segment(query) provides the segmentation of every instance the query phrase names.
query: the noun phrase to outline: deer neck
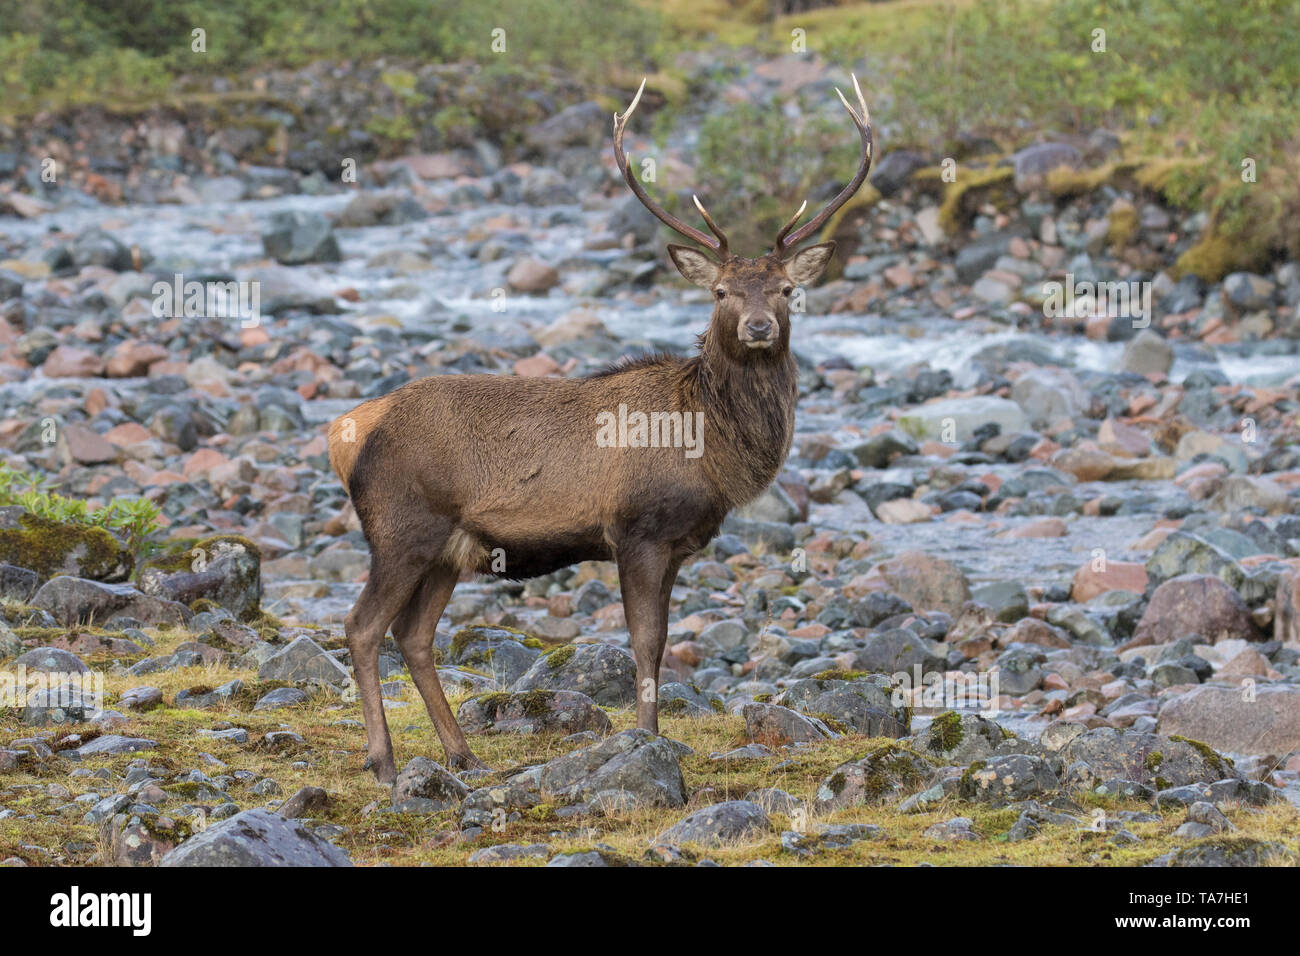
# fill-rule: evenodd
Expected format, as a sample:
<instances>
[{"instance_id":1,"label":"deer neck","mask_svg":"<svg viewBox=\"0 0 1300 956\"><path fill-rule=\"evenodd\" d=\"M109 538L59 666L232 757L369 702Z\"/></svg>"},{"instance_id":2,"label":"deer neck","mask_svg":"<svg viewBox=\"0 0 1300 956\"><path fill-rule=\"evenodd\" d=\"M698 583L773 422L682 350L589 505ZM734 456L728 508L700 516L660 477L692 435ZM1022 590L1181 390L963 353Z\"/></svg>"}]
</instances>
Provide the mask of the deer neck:
<instances>
[{"instance_id":1,"label":"deer neck","mask_svg":"<svg viewBox=\"0 0 1300 956\"><path fill-rule=\"evenodd\" d=\"M703 413L706 441L703 462L728 509L755 499L774 480L784 462L793 440L797 386L797 367L784 335L776 348L757 354L746 354L738 343L730 350L713 327L701 338L701 351L694 369L693 391Z\"/></svg>"}]
</instances>

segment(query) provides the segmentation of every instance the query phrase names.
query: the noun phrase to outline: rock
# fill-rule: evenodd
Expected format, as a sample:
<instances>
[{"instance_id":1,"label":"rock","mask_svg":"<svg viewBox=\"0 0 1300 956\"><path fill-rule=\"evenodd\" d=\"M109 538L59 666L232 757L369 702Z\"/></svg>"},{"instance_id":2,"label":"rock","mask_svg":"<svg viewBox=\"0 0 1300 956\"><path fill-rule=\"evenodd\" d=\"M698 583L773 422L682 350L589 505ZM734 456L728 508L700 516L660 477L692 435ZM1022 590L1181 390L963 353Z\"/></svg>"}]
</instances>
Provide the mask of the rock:
<instances>
[{"instance_id":1,"label":"rock","mask_svg":"<svg viewBox=\"0 0 1300 956\"><path fill-rule=\"evenodd\" d=\"M457 720L466 733L516 733L520 734L551 733L568 734L591 731L603 736L613 730L608 716L585 694L564 690L534 690L522 693L495 693L472 698L464 702L457 712Z\"/></svg>"},{"instance_id":2,"label":"rock","mask_svg":"<svg viewBox=\"0 0 1300 956\"><path fill-rule=\"evenodd\" d=\"M902 737L909 733L909 711L906 706L893 704L892 685L888 677L869 677L850 680L831 677L814 677L792 683L775 701L782 705L844 727L845 731L870 736Z\"/></svg>"},{"instance_id":3,"label":"rock","mask_svg":"<svg viewBox=\"0 0 1300 956\"><path fill-rule=\"evenodd\" d=\"M542 655L541 648L526 645L522 634L500 628L472 626L458 630L453 637L447 651L449 661L460 667L468 667L490 674L501 685L509 685L520 679Z\"/></svg>"},{"instance_id":4,"label":"rock","mask_svg":"<svg viewBox=\"0 0 1300 956\"><path fill-rule=\"evenodd\" d=\"M1076 148L1067 144L1049 142L1032 145L1017 152L1011 157L1013 165L1015 187L1018 192L1026 193L1045 187L1049 173L1061 167L1076 169L1081 166L1081 155Z\"/></svg>"},{"instance_id":5,"label":"rock","mask_svg":"<svg viewBox=\"0 0 1300 956\"><path fill-rule=\"evenodd\" d=\"M41 583L41 577L34 571L7 563L0 563L0 599L25 604L35 592Z\"/></svg>"},{"instance_id":6,"label":"rock","mask_svg":"<svg viewBox=\"0 0 1300 956\"><path fill-rule=\"evenodd\" d=\"M42 578L65 575L101 581L121 581L126 579L133 567L133 557L123 544L104 528L61 523L31 514L21 507L0 507L0 561L16 565L36 573Z\"/></svg>"},{"instance_id":7,"label":"rock","mask_svg":"<svg viewBox=\"0 0 1300 956\"><path fill-rule=\"evenodd\" d=\"M135 686L123 692L118 702L118 706L130 710L143 712L154 708L163 703L163 694L159 688L148 686Z\"/></svg>"},{"instance_id":8,"label":"rock","mask_svg":"<svg viewBox=\"0 0 1300 956\"><path fill-rule=\"evenodd\" d=\"M385 193L371 192L357 192L336 218L334 225L338 228L360 228L384 225L400 225L418 221L428 218L428 212L410 195L398 192Z\"/></svg>"},{"instance_id":9,"label":"rock","mask_svg":"<svg viewBox=\"0 0 1300 956\"><path fill-rule=\"evenodd\" d=\"M836 735L820 720L807 717L788 708L766 703L751 703L745 705L742 710L746 725L746 739L772 747L783 746L794 743L809 743L822 741Z\"/></svg>"},{"instance_id":10,"label":"rock","mask_svg":"<svg viewBox=\"0 0 1300 956\"><path fill-rule=\"evenodd\" d=\"M244 538L231 535L203 538L187 551L164 558L156 558L146 562L139 576L140 588L144 593L188 605L200 599L207 599L225 608L242 621L258 615L262 593L261 554L256 545Z\"/></svg>"},{"instance_id":11,"label":"rock","mask_svg":"<svg viewBox=\"0 0 1300 956\"><path fill-rule=\"evenodd\" d=\"M1243 687L1207 684L1165 700L1158 714L1157 730L1160 734L1197 740L1217 749L1239 754L1284 754L1300 749L1300 687L1289 684L1259 684L1247 693Z\"/></svg>"},{"instance_id":12,"label":"rock","mask_svg":"<svg viewBox=\"0 0 1300 956\"><path fill-rule=\"evenodd\" d=\"M421 805L427 813L459 807L470 791L469 787L438 763L426 757L416 757L409 761L398 774L393 789L393 804L402 804L412 800L429 801Z\"/></svg>"},{"instance_id":13,"label":"rock","mask_svg":"<svg viewBox=\"0 0 1300 956\"><path fill-rule=\"evenodd\" d=\"M928 728L918 735L915 745L918 751L956 766L965 766L978 761L988 760L1004 739L1001 727L993 721L976 714L948 711L935 717Z\"/></svg>"},{"instance_id":14,"label":"rock","mask_svg":"<svg viewBox=\"0 0 1300 956\"><path fill-rule=\"evenodd\" d=\"M1120 363L1122 370L1144 376L1156 375L1162 378L1167 375L1174 361L1173 349L1163 337L1150 329L1142 329L1126 346Z\"/></svg>"},{"instance_id":15,"label":"rock","mask_svg":"<svg viewBox=\"0 0 1300 956\"><path fill-rule=\"evenodd\" d=\"M985 763L973 763L961 778L960 791L962 798L973 802L988 803L999 806L1052 792L1060 788L1060 782L1046 759L1035 755L1017 753L995 756Z\"/></svg>"},{"instance_id":16,"label":"rock","mask_svg":"<svg viewBox=\"0 0 1300 956\"><path fill-rule=\"evenodd\" d=\"M1230 867L1295 866L1300 865L1300 855L1281 843L1257 840L1252 838L1236 838L1230 841L1220 840L1181 848L1156 859L1149 865L1175 867Z\"/></svg>"},{"instance_id":17,"label":"rock","mask_svg":"<svg viewBox=\"0 0 1300 956\"><path fill-rule=\"evenodd\" d=\"M631 794L640 804L648 806L683 806L686 801L685 786L678 761L677 752L672 743L645 730L634 729L618 733L595 745L558 757L543 766L540 776L540 792L545 799L572 802L588 800L601 791L618 790Z\"/></svg>"},{"instance_id":18,"label":"rock","mask_svg":"<svg viewBox=\"0 0 1300 956\"><path fill-rule=\"evenodd\" d=\"M157 747L156 741L144 738L135 738L118 735L104 735L94 739L71 752L79 759L101 756L113 756L153 749ZM70 752L63 752L65 756Z\"/></svg>"},{"instance_id":19,"label":"rock","mask_svg":"<svg viewBox=\"0 0 1300 956\"><path fill-rule=\"evenodd\" d=\"M815 805L818 812L826 812L843 807L861 804L878 805L923 789L935 780L936 772L932 764L918 754L898 745L886 745L875 750L860 759L842 764L823 781L816 792Z\"/></svg>"},{"instance_id":20,"label":"rock","mask_svg":"<svg viewBox=\"0 0 1300 956\"><path fill-rule=\"evenodd\" d=\"M1082 565L1076 572L1072 580L1070 595L1072 602L1086 603L1104 593L1115 591L1126 591L1142 594L1146 591L1148 578L1145 566L1135 562L1106 561L1103 570L1097 570L1092 562Z\"/></svg>"},{"instance_id":21,"label":"rock","mask_svg":"<svg viewBox=\"0 0 1300 956\"><path fill-rule=\"evenodd\" d=\"M101 714L99 697L84 687L83 682L79 681L54 687L45 686L27 692L21 718L23 723L30 726L40 726L70 722L85 722L94 720Z\"/></svg>"},{"instance_id":22,"label":"rock","mask_svg":"<svg viewBox=\"0 0 1300 956\"><path fill-rule=\"evenodd\" d=\"M1231 766L1210 748L1185 739L1177 739L1163 733L1159 735L1134 731L1119 731L1106 726L1082 732L1059 749L1060 756L1067 765L1082 763L1095 780L1122 779L1143 783L1150 781L1161 789L1234 776Z\"/></svg>"},{"instance_id":23,"label":"rock","mask_svg":"<svg viewBox=\"0 0 1300 956\"><path fill-rule=\"evenodd\" d=\"M269 228L262 236L263 248L266 254L284 265L298 265L314 262L337 262L341 260L341 254L329 220L319 213L289 210L272 214Z\"/></svg>"},{"instance_id":24,"label":"rock","mask_svg":"<svg viewBox=\"0 0 1300 956\"><path fill-rule=\"evenodd\" d=\"M1035 368L1016 379L1011 390L1011 399L1021 407L1033 426L1044 426L1060 420L1077 418L1089 409L1091 402L1090 394L1072 373L1064 369L1048 368Z\"/></svg>"},{"instance_id":25,"label":"rock","mask_svg":"<svg viewBox=\"0 0 1300 956\"><path fill-rule=\"evenodd\" d=\"M349 672L334 658L308 637L302 636L297 638L286 647L265 661L258 669L258 679L263 680L274 680L298 683L314 683L338 686L346 685L350 679Z\"/></svg>"},{"instance_id":26,"label":"rock","mask_svg":"<svg viewBox=\"0 0 1300 956\"><path fill-rule=\"evenodd\" d=\"M1026 431L1029 427L1028 419L1021 407L1013 401L993 396L974 396L967 398L951 399L934 402L912 408L899 419L899 425L916 437L961 443L970 440L978 427L990 423L997 424L1003 434Z\"/></svg>"},{"instance_id":27,"label":"rock","mask_svg":"<svg viewBox=\"0 0 1300 956\"><path fill-rule=\"evenodd\" d=\"M1211 832L1223 832L1237 829L1222 812L1210 802L1199 801L1192 804L1188 809L1188 822L1200 824L1209 828Z\"/></svg>"},{"instance_id":28,"label":"rock","mask_svg":"<svg viewBox=\"0 0 1300 956\"><path fill-rule=\"evenodd\" d=\"M1204 574L1184 574L1166 581L1156 588L1128 646L1166 643L1197 633L1208 643L1237 639L1252 639L1257 635L1249 610L1236 591L1217 578Z\"/></svg>"},{"instance_id":29,"label":"rock","mask_svg":"<svg viewBox=\"0 0 1300 956\"><path fill-rule=\"evenodd\" d=\"M1276 286L1274 282L1266 277L1245 272L1234 272L1225 276L1222 285L1224 295L1228 303L1241 312L1249 312L1270 308Z\"/></svg>"},{"instance_id":30,"label":"rock","mask_svg":"<svg viewBox=\"0 0 1300 956\"><path fill-rule=\"evenodd\" d=\"M923 832L923 836L929 839L944 841L971 841L981 839L973 830L973 821L966 817L957 817L930 826Z\"/></svg>"},{"instance_id":31,"label":"rock","mask_svg":"<svg viewBox=\"0 0 1300 956\"><path fill-rule=\"evenodd\" d=\"M910 150L902 149L888 152L876 162L870 176L869 182L885 197L893 195L903 187L914 172L928 165L926 158L920 153Z\"/></svg>"},{"instance_id":32,"label":"rock","mask_svg":"<svg viewBox=\"0 0 1300 956\"><path fill-rule=\"evenodd\" d=\"M166 854L158 865L165 867L296 866L352 866L345 852L312 832L305 825L262 809L250 809L210 826Z\"/></svg>"},{"instance_id":33,"label":"rock","mask_svg":"<svg viewBox=\"0 0 1300 956\"><path fill-rule=\"evenodd\" d=\"M70 576L59 576L47 581L30 600L31 606L48 611L61 625L68 626L93 622L101 623L117 615L123 615L148 624L182 624L191 617L191 613L185 605L144 594L127 584L112 584Z\"/></svg>"},{"instance_id":34,"label":"rock","mask_svg":"<svg viewBox=\"0 0 1300 956\"><path fill-rule=\"evenodd\" d=\"M66 675L77 674L89 674L92 670L75 655L68 651L58 648L46 646L28 651L15 659L10 666L15 671L21 668L28 672L37 673Z\"/></svg>"},{"instance_id":35,"label":"rock","mask_svg":"<svg viewBox=\"0 0 1300 956\"><path fill-rule=\"evenodd\" d=\"M636 668L634 659L626 651L604 644L568 644L537 659L510 689L516 693L537 690L570 690L584 694L597 704L608 707L630 706L636 702Z\"/></svg>"},{"instance_id":36,"label":"rock","mask_svg":"<svg viewBox=\"0 0 1300 956\"><path fill-rule=\"evenodd\" d=\"M929 640L906 628L894 628L868 636L865 647L857 651L854 660L854 668L872 673L892 675L902 673L911 678L915 673L926 674L944 670L944 661L937 653Z\"/></svg>"},{"instance_id":37,"label":"rock","mask_svg":"<svg viewBox=\"0 0 1300 956\"><path fill-rule=\"evenodd\" d=\"M1279 575L1275 594L1274 629L1273 639L1284 643L1300 644L1300 570L1292 569Z\"/></svg>"},{"instance_id":38,"label":"rock","mask_svg":"<svg viewBox=\"0 0 1300 956\"><path fill-rule=\"evenodd\" d=\"M309 699L309 695L301 689L288 687L275 689L258 699L253 708L255 712L279 709L298 705L304 703Z\"/></svg>"},{"instance_id":39,"label":"rock","mask_svg":"<svg viewBox=\"0 0 1300 956\"><path fill-rule=\"evenodd\" d=\"M1234 589L1238 589L1245 578L1245 573L1240 564L1226 552L1202 538L1188 532L1176 531L1167 536L1156 548L1145 564L1149 583L1155 586L1178 576L1190 574L1212 575Z\"/></svg>"},{"instance_id":40,"label":"rock","mask_svg":"<svg viewBox=\"0 0 1300 956\"><path fill-rule=\"evenodd\" d=\"M535 258L523 258L513 264L505 277L509 287L518 292L534 294L544 293L559 283L559 273L554 267Z\"/></svg>"},{"instance_id":41,"label":"rock","mask_svg":"<svg viewBox=\"0 0 1300 956\"><path fill-rule=\"evenodd\" d=\"M656 845L698 844L712 847L741 842L760 836L770 831L771 825L767 813L757 804L744 800L733 800L705 807L690 814L659 834L652 842Z\"/></svg>"},{"instance_id":42,"label":"rock","mask_svg":"<svg viewBox=\"0 0 1300 956\"><path fill-rule=\"evenodd\" d=\"M42 365L42 371L47 378L81 378L102 376L104 369L103 360L94 352L80 347L65 345L59 345L49 353Z\"/></svg>"},{"instance_id":43,"label":"rock","mask_svg":"<svg viewBox=\"0 0 1300 956\"><path fill-rule=\"evenodd\" d=\"M964 605L970 598L970 588L965 574L953 563L920 551L906 551L893 558L880 563L876 569L892 591L917 610L939 610L954 616L959 615Z\"/></svg>"},{"instance_id":44,"label":"rock","mask_svg":"<svg viewBox=\"0 0 1300 956\"><path fill-rule=\"evenodd\" d=\"M300 788L275 811L281 816L287 819L297 819L309 817L318 812L328 810L332 803L328 793L323 788L312 786L307 786Z\"/></svg>"},{"instance_id":45,"label":"rock","mask_svg":"<svg viewBox=\"0 0 1300 956\"><path fill-rule=\"evenodd\" d=\"M1263 476L1253 475L1229 475L1222 479L1218 490L1210 500L1210 506L1217 510L1234 513L1249 509L1260 509L1266 514L1283 514L1289 511L1290 501L1286 491L1275 482Z\"/></svg>"},{"instance_id":46,"label":"rock","mask_svg":"<svg viewBox=\"0 0 1300 956\"><path fill-rule=\"evenodd\" d=\"M115 446L98 433L81 424L74 423L65 426L63 436L67 443L67 451L73 461L79 464L91 465L111 463L116 460L117 450Z\"/></svg>"},{"instance_id":47,"label":"rock","mask_svg":"<svg viewBox=\"0 0 1300 956\"><path fill-rule=\"evenodd\" d=\"M594 101L584 101L565 108L547 119L526 128L523 135L524 143L533 150L548 155L568 147L582 147L595 148L603 144L608 134L609 115L602 106Z\"/></svg>"},{"instance_id":48,"label":"rock","mask_svg":"<svg viewBox=\"0 0 1300 956\"><path fill-rule=\"evenodd\" d=\"M553 850L549 845L540 843L527 845L513 844L500 844L475 851L468 858L467 862L472 864L501 863L530 858L548 858Z\"/></svg>"}]
</instances>

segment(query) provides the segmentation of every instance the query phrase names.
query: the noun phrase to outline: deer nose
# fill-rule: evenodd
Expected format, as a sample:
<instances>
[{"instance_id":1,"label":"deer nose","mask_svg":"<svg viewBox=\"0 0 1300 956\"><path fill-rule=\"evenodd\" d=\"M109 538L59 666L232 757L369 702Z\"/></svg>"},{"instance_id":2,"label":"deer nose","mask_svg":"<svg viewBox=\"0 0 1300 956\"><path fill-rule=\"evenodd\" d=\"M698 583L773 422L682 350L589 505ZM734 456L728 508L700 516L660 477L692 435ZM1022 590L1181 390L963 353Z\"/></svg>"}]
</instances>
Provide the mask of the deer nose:
<instances>
[{"instance_id":1,"label":"deer nose","mask_svg":"<svg viewBox=\"0 0 1300 956\"><path fill-rule=\"evenodd\" d=\"M761 319L749 320L746 324L746 330L753 338L766 338L769 334L772 327L771 322L765 318Z\"/></svg>"}]
</instances>

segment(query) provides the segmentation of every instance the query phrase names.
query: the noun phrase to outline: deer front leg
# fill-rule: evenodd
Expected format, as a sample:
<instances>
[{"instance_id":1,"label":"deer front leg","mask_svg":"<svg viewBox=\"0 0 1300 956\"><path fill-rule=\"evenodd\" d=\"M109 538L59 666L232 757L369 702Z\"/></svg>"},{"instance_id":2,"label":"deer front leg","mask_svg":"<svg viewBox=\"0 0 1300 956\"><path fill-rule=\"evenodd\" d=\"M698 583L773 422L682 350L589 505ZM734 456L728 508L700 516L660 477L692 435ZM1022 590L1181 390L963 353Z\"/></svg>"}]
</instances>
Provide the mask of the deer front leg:
<instances>
[{"instance_id":1,"label":"deer front leg","mask_svg":"<svg viewBox=\"0 0 1300 956\"><path fill-rule=\"evenodd\" d=\"M667 637L667 625L670 591L677 571L668 546L653 544L643 544L619 552L618 561L624 608L630 634L630 641L636 664L636 710L638 727L658 734L657 703L659 670Z\"/></svg>"}]
</instances>

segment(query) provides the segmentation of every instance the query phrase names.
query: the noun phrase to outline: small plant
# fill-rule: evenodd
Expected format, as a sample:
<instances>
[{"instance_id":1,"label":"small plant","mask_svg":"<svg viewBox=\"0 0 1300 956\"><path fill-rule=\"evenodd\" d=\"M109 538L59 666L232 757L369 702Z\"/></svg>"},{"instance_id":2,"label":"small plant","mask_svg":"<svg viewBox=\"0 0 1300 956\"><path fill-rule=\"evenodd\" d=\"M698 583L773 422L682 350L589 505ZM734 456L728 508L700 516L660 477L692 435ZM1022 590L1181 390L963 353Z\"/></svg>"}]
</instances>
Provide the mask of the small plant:
<instances>
[{"instance_id":1,"label":"small plant","mask_svg":"<svg viewBox=\"0 0 1300 956\"><path fill-rule=\"evenodd\" d=\"M0 464L0 506L20 506L35 516L60 523L83 525L102 528L126 538L126 546L134 557L137 573L145 558L157 550L158 545L154 539L162 509L144 498L115 499L106 506L92 510L85 500L63 496L49 489L49 483L43 476L19 471Z\"/></svg>"}]
</instances>

